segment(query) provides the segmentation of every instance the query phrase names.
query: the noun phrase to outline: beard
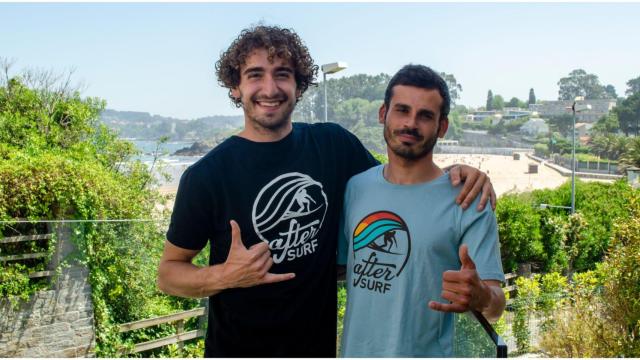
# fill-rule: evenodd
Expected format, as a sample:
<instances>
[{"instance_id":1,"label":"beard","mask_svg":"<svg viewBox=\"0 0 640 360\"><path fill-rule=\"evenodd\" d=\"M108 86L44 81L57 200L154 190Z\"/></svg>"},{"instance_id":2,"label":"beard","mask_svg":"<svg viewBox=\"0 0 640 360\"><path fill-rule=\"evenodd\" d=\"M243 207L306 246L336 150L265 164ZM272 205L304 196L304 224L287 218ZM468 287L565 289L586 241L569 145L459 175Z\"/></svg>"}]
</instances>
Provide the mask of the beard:
<instances>
[{"instance_id":1,"label":"beard","mask_svg":"<svg viewBox=\"0 0 640 360\"><path fill-rule=\"evenodd\" d=\"M245 114L249 121L258 127L274 131L284 127L291 121L291 115L295 106L295 102L291 101L286 94L281 93L276 97L271 99L267 99L254 95L250 97L248 104L243 101L243 107ZM270 114L259 114L257 108L256 101L265 100L278 101L282 102L281 108L277 112ZM241 92L241 99L243 96Z\"/></svg>"},{"instance_id":2,"label":"beard","mask_svg":"<svg viewBox=\"0 0 640 360\"><path fill-rule=\"evenodd\" d=\"M418 133L417 129L398 129L391 132L385 120L384 129L384 137L389 149L396 155L407 160L413 160L411 161L422 159L431 153L437 142L439 129L439 124L432 138L428 138L424 141L424 136ZM407 134L416 137L419 141L411 146L401 142L397 144L392 144L392 138L401 134Z\"/></svg>"}]
</instances>

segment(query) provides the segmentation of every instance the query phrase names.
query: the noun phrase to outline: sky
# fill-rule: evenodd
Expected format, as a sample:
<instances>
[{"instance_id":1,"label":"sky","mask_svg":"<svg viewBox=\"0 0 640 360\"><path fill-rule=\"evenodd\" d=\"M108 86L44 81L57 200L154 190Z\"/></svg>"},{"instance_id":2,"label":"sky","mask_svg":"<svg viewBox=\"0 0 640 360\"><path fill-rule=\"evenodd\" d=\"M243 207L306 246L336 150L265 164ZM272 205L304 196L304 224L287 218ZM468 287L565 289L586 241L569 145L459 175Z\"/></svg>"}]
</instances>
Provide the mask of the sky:
<instances>
[{"instance_id":1,"label":"sky","mask_svg":"<svg viewBox=\"0 0 640 360\"><path fill-rule=\"evenodd\" d=\"M640 3L262 3L88 3L0 3L0 57L15 60L14 74L26 68L50 69L60 73L75 68L73 80L84 85L84 95L105 98L108 108L125 111L141 111L184 119L216 115L238 115L242 112L230 104L226 91L217 84L214 65L220 55L244 28L258 23L293 28L305 42L318 65L338 61L348 62L348 69L329 76L338 77L360 74L394 73L406 63L418 63L454 75L463 88L459 104L476 107L484 105L488 89L508 100L514 96L526 101L531 87L539 100L555 100L558 95L557 81L578 67L597 75L602 83L614 85L619 96L624 95L627 80L640 76Z\"/></svg>"}]
</instances>

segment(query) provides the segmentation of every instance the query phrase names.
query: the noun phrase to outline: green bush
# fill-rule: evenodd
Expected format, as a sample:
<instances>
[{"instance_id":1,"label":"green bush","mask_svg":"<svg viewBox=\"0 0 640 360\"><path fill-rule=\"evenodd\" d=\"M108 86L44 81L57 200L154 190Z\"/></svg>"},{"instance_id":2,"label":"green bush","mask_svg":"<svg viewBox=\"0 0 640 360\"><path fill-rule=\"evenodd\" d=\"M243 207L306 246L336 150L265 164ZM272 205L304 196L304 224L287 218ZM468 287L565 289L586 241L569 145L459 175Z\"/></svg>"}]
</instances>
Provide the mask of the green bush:
<instances>
[{"instance_id":1,"label":"green bush","mask_svg":"<svg viewBox=\"0 0 640 360\"><path fill-rule=\"evenodd\" d=\"M611 242L604 260L595 270L574 275L574 282L570 288L571 302L568 308L557 312L555 316L556 320L551 328L546 333L541 344L544 350L550 355L556 357L640 357L640 351L640 271L640 196L636 192L629 198L632 215L628 218L621 218L615 221Z\"/></svg>"},{"instance_id":2,"label":"green bush","mask_svg":"<svg viewBox=\"0 0 640 360\"><path fill-rule=\"evenodd\" d=\"M534 145L534 154L539 157L545 157L549 156L550 152L547 144L539 143L538 143Z\"/></svg>"},{"instance_id":3,"label":"green bush","mask_svg":"<svg viewBox=\"0 0 640 360\"><path fill-rule=\"evenodd\" d=\"M612 184L576 181L576 216L570 217L566 209L551 208L539 209L540 203L567 207L571 205L571 187L569 181L556 189L536 190L530 193L506 194L499 199L496 210L504 270L508 272L516 269L518 263L533 262L542 271L552 271L561 272L576 271L580 272L594 269L596 263L602 260L612 234L614 221L621 219L629 219L631 215L629 208L634 191L625 181L618 181Z\"/></svg>"},{"instance_id":4,"label":"green bush","mask_svg":"<svg viewBox=\"0 0 640 360\"><path fill-rule=\"evenodd\" d=\"M16 77L0 88L0 220L25 219L134 219L163 218L167 215L155 209L166 200L153 188L154 178L145 164L129 161L135 150L132 144L118 139L117 134L98 124L98 114L104 109L104 102L98 99L80 97L78 93L53 92L46 88L28 88ZM116 356L122 345L175 333L170 325L122 334L118 330L118 324L170 313L195 307L198 301L164 296L155 286L156 271L163 245L165 224L150 222L126 223L88 223L71 227L78 251L73 257L88 267L94 311L97 356ZM38 271L37 265L29 264L18 265L0 261L0 295L16 299L25 299L44 285L28 279L28 272ZM1 246L0 252L33 252L33 243L27 242L16 246ZM1 225L1 234L12 234L16 225ZM157 355L170 353L170 347L153 353ZM195 327L195 321L187 322L187 330Z\"/></svg>"},{"instance_id":5,"label":"green bush","mask_svg":"<svg viewBox=\"0 0 640 360\"><path fill-rule=\"evenodd\" d=\"M530 202L525 195L513 195L509 194L501 197L497 204L496 211L503 267L505 272L516 271L518 263L533 261L540 261L543 254L543 247L539 224L540 222L540 214L535 208L531 206Z\"/></svg>"}]
</instances>

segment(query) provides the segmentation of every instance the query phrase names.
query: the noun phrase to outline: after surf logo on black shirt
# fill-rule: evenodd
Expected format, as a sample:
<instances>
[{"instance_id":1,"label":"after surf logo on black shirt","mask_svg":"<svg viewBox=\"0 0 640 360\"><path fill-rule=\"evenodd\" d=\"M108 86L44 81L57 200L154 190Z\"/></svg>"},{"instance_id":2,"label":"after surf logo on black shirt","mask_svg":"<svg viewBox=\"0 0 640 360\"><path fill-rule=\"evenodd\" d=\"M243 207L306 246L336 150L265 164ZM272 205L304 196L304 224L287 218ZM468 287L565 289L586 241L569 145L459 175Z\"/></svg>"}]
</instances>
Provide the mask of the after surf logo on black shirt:
<instances>
[{"instance_id":1,"label":"after surf logo on black shirt","mask_svg":"<svg viewBox=\"0 0 640 360\"><path fill-rule=\"evenodd\" d=\"M274 263L278 264L284 261L291 261L315 252L318 245L318 235L324 221L328 206L328 200L321 183L302 173L293 172L278 176L261 189L253 205L252 218L254 229L260 239L269 243Z\"/></svg>"},{"instance_id":2,"label":"after surf logo on black shirt","mask_svg":"<svg viewBox=\"0 0 640 360\"><path fill-rule=\"evenodd\" d=\"M411 241L407 225L397 214L389 211L377 211L364 217L355 228L353 235L354 274L353 281L353 287L366 289L384 294L391 289L391 281L400 275L406 264L410 255Z\"/></svg>"}]
</instances>

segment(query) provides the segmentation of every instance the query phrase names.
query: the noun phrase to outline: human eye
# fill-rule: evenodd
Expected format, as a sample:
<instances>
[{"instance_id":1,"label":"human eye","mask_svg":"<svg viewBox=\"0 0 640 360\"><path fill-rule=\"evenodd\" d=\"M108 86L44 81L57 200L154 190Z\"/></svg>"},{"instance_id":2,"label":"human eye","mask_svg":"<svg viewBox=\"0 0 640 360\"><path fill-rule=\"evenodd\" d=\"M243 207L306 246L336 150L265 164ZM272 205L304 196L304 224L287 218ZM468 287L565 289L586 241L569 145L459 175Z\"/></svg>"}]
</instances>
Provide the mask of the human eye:
<instances>
[{"instance_id":1,"label":"human eye","mask_svg":"<svg viewBox=\"0 0 640 360\"><path fill-rule=\"evenodd\" d=\"M291 72L287 70L283 70L276 72L276 77L282 79L287 79L291 77Z\"/></svg>"}]
</instances>

